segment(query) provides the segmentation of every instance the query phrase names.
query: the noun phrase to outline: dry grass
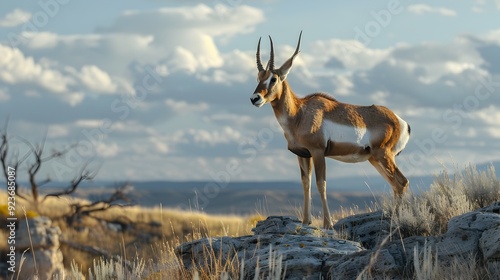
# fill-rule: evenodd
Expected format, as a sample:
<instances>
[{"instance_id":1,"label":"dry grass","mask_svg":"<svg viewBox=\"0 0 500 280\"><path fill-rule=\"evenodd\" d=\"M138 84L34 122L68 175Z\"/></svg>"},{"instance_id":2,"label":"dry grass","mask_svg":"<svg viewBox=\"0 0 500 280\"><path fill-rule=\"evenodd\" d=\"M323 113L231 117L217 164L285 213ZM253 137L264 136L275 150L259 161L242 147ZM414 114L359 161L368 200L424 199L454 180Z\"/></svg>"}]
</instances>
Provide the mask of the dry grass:
<instances>
[{"instance_id":1,"label":"dry grass","mask_svg":"<svg viewBox=\"0 0 500 280\"><path fill-rule=\"evenodd\" d=\"M81 279L82 275L89 279L242 279L243 265L236 259L225 260L214 258L214 253L207 249L206 254L216 261L215 270L207 265L201 266L195 271L186 270L176 254L175 247L184 242L209 236L234 236L248 234L257 221L264 218L266 213L257 214L251 217L212 215L196 212L185 212L173 209L130 207L132 208L113 208L108 211L96 214L94 218L82 219L80 227L70 227L59 217L68 211L67 205L75 200L50 199L40 208L44 209L42 214L51 217L63 232L63 238L71 241L102 248L113 254L121 256L120 260L103 259L68 247L62 247L68 273L61 279ZM445 171L440 174L427 192L418 195L409 193L397 207L387 199L379 205L372 205L366 210L371 211L381 209L393 213L392 222L405 235L437 235L443 233L450 218L487 205L495 201L500 201L500 183L492 166L485 171L478 171L471 165L464 170L451 175ZM476 262L474 255L467 259L457 259L448 264L440 264L428 246L415 250L414 279L483 279L488 276L484 266ZM282 268L281 255L271 258L273 268L268 275L262 275L257 267L255 273L266 279L282 279ZM351 215L364 212L356 207L352 209L344 209L333 216L335 220ZM103 221L122 222L129 227L118 230L110 228L109 223ZM314 216L313 225L320 226L323 218ZM357 279L370 279L369 275L362 274ZM0 199L6 202L5 193L0 192ZM25 205L29 211L29 205Z\"/></svg>"},{"instance_id":2,"label":"dry grass","mask_svg":"<svg viewBox=\"0 0 500 280\"><path fill-rule=\"evenodd\" d=\"M452 280L492 279L485 265L478 262L476 256L472 255L466 256L463 258L454 257L449 263L445 264L439 263L437 255L437 252L433 252L433 247L425 243L424 248L419 249L418 246L414 248L414 262L413 266L415 271L414 279L419 280L435 279Z\"/></svg>"},{"instance_id":3,"label":"dry grass","mask_svg":"<svg viewBox=\"0 0 500 280\"><path fill-rule=\"evenodd\" d=\"M419 195L412 193L408 193L398 205L394 203L387 197L382 204L382 208L392 214L392 222L403 232L405 236L420 235L425 236L442 234L446 231L447 223L451 218L486 206L500 200L500 182L496 176L493 165L484 171L478 171L474 166L470 165L461 171L457 171L452 175L445 171L438 175L430 186L430 190Z\"/></svg>"},{"instance_id":4,"label":"dry grass","mask_svg":"<svg viewBox=\"0 0 500 280\"><path fill-rule=\"evenodd\" d=\"M106 211L93 213L91 217L83 217L78 224L70 226L64 218L64 213L70 213L70 204L79 201L84 201L71 198L50 198L38 207L44 212L38 214L51 218L53 224L61 228L62 234L61 239L85 246L97 247L107 252L111 255L118 255L134 264L141 260L150 264L154 262L161 263L168 267L172 266L171 261L176 259L174 255L174 248L181 243L209 236L234 236L250 234L252 228L261 217L257 215L247 217L231 215L209 215L205 213L172 209L135 207L119 208L111 208ZM109 260L100 260L101 256L82 251L62 242L61 247L64 256L72 256L64 258L65 267L69 268L76 263L78 270L88 277L93 272L95 279L104 279L98 277L104 268L108 269L114 265L120 265ZM18 198L16 209L26 208L29 213L34 213L30 203ZM2 242L0 246L0 252L7 252L7 243ZM0 191L0 201L7 201L5 192ZM7 235L5 231L0 230L0 236L6 239Z\"/></svg>"}]
</instances>

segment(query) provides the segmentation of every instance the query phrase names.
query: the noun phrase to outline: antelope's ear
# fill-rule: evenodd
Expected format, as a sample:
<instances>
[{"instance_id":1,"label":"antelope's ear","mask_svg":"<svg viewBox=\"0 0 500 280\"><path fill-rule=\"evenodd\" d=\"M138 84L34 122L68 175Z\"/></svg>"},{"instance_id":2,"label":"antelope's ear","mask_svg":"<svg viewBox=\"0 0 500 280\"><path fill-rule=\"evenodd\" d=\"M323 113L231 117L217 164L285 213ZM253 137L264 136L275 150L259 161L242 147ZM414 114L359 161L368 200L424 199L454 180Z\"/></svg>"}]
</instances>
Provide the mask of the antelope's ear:
<instances>
[{"instance_id":1,"label":"antelope's ear","mask_svg":"<svg viewBox=\"0 0 500 280\"><path fill-rule=\"evenodd\" d=\"M277 70L277 72L279 76L282 81L286 79L292 67L293 63L293 61L295 57L294 56L290 58Z\"/></svg>"},{"instance_id":2,"label":"antelope's ear","mask_svg":"<svg viewBox=\"0 0 500 280\"><path fill-rule=\"evenodd\" d=\"M279 68L277 72L278 72L281 80L285 80L291 69L293 64L293 62L296 57L300 52L300 47L302 32L301 30L299 37L297 46L295 51L293 55Z\"/></svg>"}]
</instances>

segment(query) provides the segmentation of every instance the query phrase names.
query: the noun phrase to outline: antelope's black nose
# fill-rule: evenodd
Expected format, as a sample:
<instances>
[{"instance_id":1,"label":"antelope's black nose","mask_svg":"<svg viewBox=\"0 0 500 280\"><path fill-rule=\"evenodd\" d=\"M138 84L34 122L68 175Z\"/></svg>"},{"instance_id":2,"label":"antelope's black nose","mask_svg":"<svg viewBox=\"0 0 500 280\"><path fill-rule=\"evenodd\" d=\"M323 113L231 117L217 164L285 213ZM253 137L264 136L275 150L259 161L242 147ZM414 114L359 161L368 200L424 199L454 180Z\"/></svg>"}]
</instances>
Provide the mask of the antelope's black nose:
<instances>
[{"instance_id":1,"label":"antelope's black nose","mask_svg":"<svg viewBox=\"0 0 500 280\"><path fill-rule=\"evenodd\" d=\"M251 96L250 99L252 103L252 104L259 103L257 102L261 99L260 95L255 94Z\"/></svg>"}]
</instances>

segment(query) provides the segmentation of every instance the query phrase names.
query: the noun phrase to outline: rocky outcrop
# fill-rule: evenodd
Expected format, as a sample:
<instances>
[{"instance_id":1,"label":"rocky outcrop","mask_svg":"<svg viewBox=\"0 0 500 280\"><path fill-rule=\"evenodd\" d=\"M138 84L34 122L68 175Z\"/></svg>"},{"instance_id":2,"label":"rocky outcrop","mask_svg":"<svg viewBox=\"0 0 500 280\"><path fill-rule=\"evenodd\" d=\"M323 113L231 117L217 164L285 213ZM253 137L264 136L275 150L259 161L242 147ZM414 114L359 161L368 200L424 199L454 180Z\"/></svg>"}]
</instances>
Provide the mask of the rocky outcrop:
<instances>
[{"instance_id":1,"label":"rocky outcrop","mask_svg":"<svg viewBox=\"0 0 500 280\"><path fill-rule=\"evenodd\" d=\"M388 236L396 237L398 233L391 230L392 228L389 214L381 211L359 214L344 218L340 220L334 225L334 229L342 236L350 240L355 240L361 243L365 248L370 249L374 248Z\"/></svg>"},{"instance_id":2,"label":"rocky outcrop","mask_svg":"<svg viewBox=\"0 0 500 280\"><path fill-rule=\"evenodd\" d=\"M19 227L16 234L16 251L17 249L16 259L20 260L23 255L25 259L19 271L19 279L33 279L38 270L38 279L51 279L55 276L63 275L64 266L63 265L63 255L59 248L59 238L61 234L59 227L52 226L51 220L46 217L36 217L28 220L29 230L25 222L20 223Z\"/></svg>"},{"instance_id":3,"label":"rocky outcrop","mask_svg":"<svg viewBox=\"0 0 500 280\"><path fill-rule=\"evenodd\" d=\"M343 257L363 250L359 243L340 239L333 238L334 231L324 231L311 226L304 225L295 217L270 216L264 221L259 222L253 230L255 235L236 237L206 238L180 245L177 249L186 267L191 268L198 266L210 267L215 259L220 259L224 264L236 256L244 268L244 279L253 279L256 272L263 275L279 275L286 270L287 279L302 279L306 277L312 279L320 279L320 275L325 277L333 262Z\"/></svg>"},{"instance_id":4,"label":"rocky outcrop","mask_svg":"<svg viewBox=\"0 0 500 280\"><path fill-rule=\"evenodd\" d=\"M439 265L445 266L457 260L472 261L487 266L491 279L500 279L500 201L487 207L452 218L449 222L445 233L438 236L413 236L404 238L391 228L389 216L379 212L357 215L339 221L334 227L340 236L346 236L361 243L336 238L332 231L325 231L314 227L302 225L299 220L293 217L272 217L260 222L254 230L254 236L207 238L183 244L177 248L186 268L195 268L199 266L210 267L218 259L224 262L236 257L244 266L245 279L252 278L256 272L262 275L284 275L286 279L352 279L363 273L370 276L370 279L409 279L414 278L416 258L422 259L424 254L431 254L437 258Z\"/></svg>"}]
</instances>

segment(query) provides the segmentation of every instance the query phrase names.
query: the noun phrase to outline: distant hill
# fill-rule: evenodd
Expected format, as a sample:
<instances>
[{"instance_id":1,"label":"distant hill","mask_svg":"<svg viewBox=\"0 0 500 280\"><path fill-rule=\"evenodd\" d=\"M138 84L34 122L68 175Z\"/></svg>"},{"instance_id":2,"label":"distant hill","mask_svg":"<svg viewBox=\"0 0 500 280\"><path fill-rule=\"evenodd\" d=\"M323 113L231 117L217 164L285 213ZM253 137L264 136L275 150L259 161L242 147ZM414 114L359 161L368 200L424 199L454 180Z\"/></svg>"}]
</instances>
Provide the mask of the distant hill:
<instances>
[{"instance_id":1,"label":"distant hill","mask_svg":"<svg viewBox=\"0 0 500 280\"><path fill-rule=\"evenodd\" d=\"M273 181L259 182L231 182L226 185L218 185L214 182L208 181L179 182L171 181L128 182L133 188L134 199L140 206L152 207L161 205L166 208L175 208L199 210L214 214L222 213L227 214L251 214L258 211L264 214L296 214L295 212L302 209L303 201L303 190L299 179L294 182ZM327 181L328 198L331 211L337 211L343 208L350 208L356 205L364 209L364 205L369 205L378 200L380 195L384 193L392 194L392 190L386 182L379 176L362 178L358 177L336 179ZM113 191L118 184L107 182L95 182L82 185L77 192L75 196L93 200ZM321 203L317 189L313 181L311 190L313 201L313 209L318 214L321 209ZM432 182L433 176L426 177L410 178L419 187L428 186Z\"/></svg>"},{"instance_id":2,"label":"distant hill","mask_svg":"<svg viewBox=\"0 0 500 280\"><path fill-rule=\"evenodd\" d=\"M161 206L167 208L177 208L199 210L214 214L218 213L231 214L250 214L259 211L265 214L296 214L297 209L301 211L303 202L303 190L299 179L293 182L231 182L226 185L218 185L214 182L206 181L181 182L169 181L128 182L134 188L133 193L137 204L148 207ZM364 178L358 177L348 177L335 179L327 181L328 198L331 211L338 211L344 208L350 208L356 205L362 208L376 202L383 193L392 195L392 189L381 176L369 176ZM112 191L118 183L102 182L96 182L83 184L76 195L83 198L94 199ZM434 175L430 176L415 176L410 178L412 192L426 191L434 179ZM321 209L321 203L314 181L312 185L313 208L317 215ZM477 165L478 170L485 170L490 164ZM500 170L500 162L495 162L496 171Z\"/></svg>"}]
</instances>

